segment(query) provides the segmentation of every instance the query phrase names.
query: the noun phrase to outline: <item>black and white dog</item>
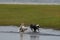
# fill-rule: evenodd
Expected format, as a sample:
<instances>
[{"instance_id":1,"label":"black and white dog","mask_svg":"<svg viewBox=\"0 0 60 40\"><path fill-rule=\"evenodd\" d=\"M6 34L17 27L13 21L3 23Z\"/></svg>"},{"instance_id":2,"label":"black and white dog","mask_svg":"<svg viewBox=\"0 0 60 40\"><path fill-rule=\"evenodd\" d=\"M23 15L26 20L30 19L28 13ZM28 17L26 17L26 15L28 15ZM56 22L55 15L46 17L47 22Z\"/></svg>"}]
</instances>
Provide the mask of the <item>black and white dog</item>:
<instances>
[{"instance_id":1,"label":"black and white dog","mask_svg":"<svg viewBox=\"0 0 60 40\"><path fill-rule=\"evenodd\" d=\"M35 25L37 24L30 24L30 28L33 32L37 32L37 29L39 33L39 28L40 28L39 24Z\"/></svg>"}]
</instances>

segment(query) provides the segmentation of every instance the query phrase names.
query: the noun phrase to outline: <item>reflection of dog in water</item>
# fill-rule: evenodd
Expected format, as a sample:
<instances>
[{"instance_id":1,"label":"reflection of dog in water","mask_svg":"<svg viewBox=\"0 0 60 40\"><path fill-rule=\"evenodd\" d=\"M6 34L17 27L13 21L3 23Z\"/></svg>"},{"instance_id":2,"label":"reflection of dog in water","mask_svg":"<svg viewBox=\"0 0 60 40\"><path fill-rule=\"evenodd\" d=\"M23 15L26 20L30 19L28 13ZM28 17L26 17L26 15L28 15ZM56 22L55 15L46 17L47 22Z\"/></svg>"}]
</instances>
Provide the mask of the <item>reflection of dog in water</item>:
<instances>
[{"instance_id":1,"label":"reflection of dog in water","mask_svg":"<svg viewBox=\"0 0 60 40\"><path fill-rule=\"evenodd\" d=\"M30 35L31 40L39 40L39 35Z\"/></svg>"}]
</instances>

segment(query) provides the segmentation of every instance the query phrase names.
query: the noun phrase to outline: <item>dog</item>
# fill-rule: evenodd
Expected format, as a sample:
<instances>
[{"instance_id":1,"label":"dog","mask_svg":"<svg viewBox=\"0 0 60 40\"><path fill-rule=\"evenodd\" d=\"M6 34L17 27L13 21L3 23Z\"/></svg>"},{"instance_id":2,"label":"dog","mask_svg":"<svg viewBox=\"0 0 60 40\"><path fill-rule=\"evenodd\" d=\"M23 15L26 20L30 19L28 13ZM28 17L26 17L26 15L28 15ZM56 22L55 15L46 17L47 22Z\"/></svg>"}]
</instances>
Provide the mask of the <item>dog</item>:
<instances>
[{"instance_id":1,"label":"dog","mask_svg":"<svg viewBox=\"0 0 60 40\"><path fill-rule=\"evenodd\" d=\"M20 26L19 31L20 32L25 32L28 28L24 26Z\"/></svg>"},{"instance_id":2,"label":"dog","mask_svg":"<svg viewBox=\"0 0 60 40\"><path fill-rule=\"evenodd\" d=\"M40 28L39 24L30 24L30 28L33 32L37 32L37 29L39 33L39 28Z\"/></svg>"}]
</instances>

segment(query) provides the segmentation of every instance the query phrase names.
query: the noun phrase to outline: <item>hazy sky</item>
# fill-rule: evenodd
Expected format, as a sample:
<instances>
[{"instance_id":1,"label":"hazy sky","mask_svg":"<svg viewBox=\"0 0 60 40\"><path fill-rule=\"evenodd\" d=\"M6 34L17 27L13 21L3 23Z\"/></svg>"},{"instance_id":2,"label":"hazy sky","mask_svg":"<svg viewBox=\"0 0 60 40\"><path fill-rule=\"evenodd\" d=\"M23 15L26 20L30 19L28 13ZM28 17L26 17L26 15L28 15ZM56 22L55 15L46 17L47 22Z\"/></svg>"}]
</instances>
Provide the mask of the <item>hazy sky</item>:
<instances>
[{"instance_id":1,"label":"hazy sky","mask_svg":"<svg viewBox=\"0 0 60 40\"><path fill-rule=\"evenodd\" d=\"M0 2L34 2L45 3L60 3L60 0L0 0Z\"/></svg>"}]
</instances>

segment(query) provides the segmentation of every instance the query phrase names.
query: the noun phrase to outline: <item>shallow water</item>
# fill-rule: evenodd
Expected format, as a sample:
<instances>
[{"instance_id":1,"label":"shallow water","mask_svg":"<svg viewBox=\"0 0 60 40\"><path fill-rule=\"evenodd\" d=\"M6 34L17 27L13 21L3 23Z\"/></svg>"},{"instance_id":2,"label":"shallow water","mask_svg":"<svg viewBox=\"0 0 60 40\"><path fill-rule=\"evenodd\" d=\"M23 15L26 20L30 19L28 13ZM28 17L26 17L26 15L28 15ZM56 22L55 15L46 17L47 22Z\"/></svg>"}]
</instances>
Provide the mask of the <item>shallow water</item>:
<instances>
[{"instance_id":1,"label":"shallow water","mask_svg":"<svg viewBox=\"0 0 60 40\"><path fill-rule=\"evenodd\" d=\"M23 33L20 32L19 34L19 28L15 26L0 26L0 40L60 40L60 31L55 30L51 29L46 29L40 28L40 32L35 32L37 33L32 32L28 27L28 30Z\"/></svg>"}]
</instances>

